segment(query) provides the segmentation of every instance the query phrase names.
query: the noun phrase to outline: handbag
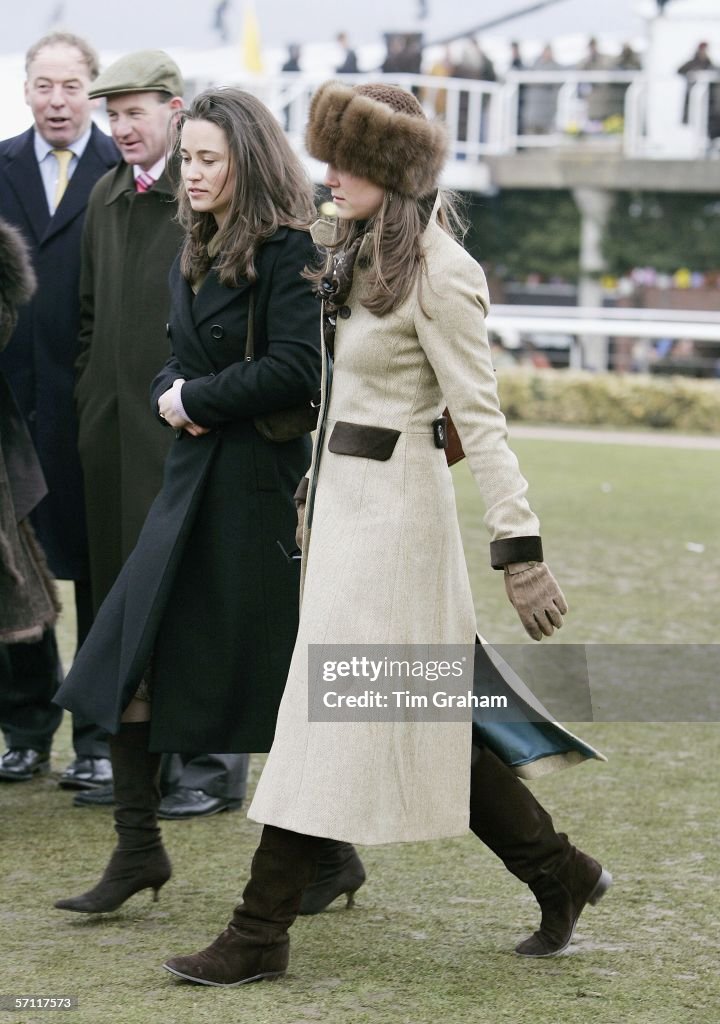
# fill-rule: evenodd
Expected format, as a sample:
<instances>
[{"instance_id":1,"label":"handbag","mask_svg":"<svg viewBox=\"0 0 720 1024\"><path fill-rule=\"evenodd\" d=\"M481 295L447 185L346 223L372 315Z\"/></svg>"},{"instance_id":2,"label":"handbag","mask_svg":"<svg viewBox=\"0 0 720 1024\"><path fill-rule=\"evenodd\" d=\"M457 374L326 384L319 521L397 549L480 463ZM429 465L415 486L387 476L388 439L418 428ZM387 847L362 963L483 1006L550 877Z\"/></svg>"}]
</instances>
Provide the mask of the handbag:
<instances>
[{"instance_id":1,"label":"handbag","mask_svg":"<svg viewBox=\"0 0 720 1024\"><path fill-rule=\"evenodd\" d=\"M299 438L314 430L317 425L320 401L319 392L317 397L303 404L291 408L253 417L254 426L260 435L266 440L277 443L282 443ZM247 335L244 360L251 363L254 358L254 291L251 290L249 299Z\"/></svg>"}]
</instances>

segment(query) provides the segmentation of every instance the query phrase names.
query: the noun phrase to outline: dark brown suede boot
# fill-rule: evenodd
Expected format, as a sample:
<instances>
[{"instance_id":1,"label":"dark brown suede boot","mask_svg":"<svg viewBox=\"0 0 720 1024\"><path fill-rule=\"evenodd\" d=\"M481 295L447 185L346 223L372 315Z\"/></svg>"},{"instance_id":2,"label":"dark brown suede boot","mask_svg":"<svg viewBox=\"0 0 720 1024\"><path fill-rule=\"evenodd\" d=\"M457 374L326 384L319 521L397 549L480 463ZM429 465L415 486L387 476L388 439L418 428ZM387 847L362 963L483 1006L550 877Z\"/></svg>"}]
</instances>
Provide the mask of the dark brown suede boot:
<instances>
[{"instance_id":1,"label":"dark brown suede boot","mask_svg":"<svg viewBox=\"0 0 720 1024\"><path fill-rule=\"evenodd\" d=\"M182 979L209 986L236 986L254 981L279 977L286 972L289 956L288 930L298 914L303 888L314 878L318 859L324 840L265 825L251 865L251 876L243 893L243 902L237 906L227 928L205 949L192 955L173 957L163 965L166 970Z\"/></svg>"},{"instance_id":2,"label":"dark brown suede boot","mask_svg":"<svg viewBox=\"0 0 720 1024\"><path fill-rule=\"evenodd\" d=\"M353 905L355 892L362 886L366 878L365 870L354 846L345 842L324 839L314 880L304 890L299 911L300 915L313 915L322 912L341 895L347 895L347 908Z\"/></svg>"},{"instance_id":3,"label":"dark brown suede boot","mask_svg":"<svg viewBox=\"0 0 720 1024\"><path fill-rule=\"evenodd\" d=\"M541 924L539 930L518 945L515 950L519 955L531 957L547 957L554 956L564 951L571 941L578 918L587 903L596 904L612 884L612 877L596 860L571 846L571 853L562 868L552 875L540 877L529 885L541 909Z\"/></svg>"},{"instance_id":4,"label":"dark brown suede boot","mask_svg":"<svg viewBox=\"0 0 720 1024\"><path fill-rule=\"evenodd\" d=\"M115 911L132 895L146 888L152 888L155 901L160 889L171 877L171 864L162 843L157 821L157 809L160 801L159 778L160 754L148 752L150 722L122 723L117 736L110 737L110 750L113 772L116 805L114 814L118 843L100 880L95 887L81 895L56 901L55 908L82 913L97 913Z\"/></svg>"},{"instance_id":5,"label":"dark brown suede boot","mask_svg":"<svg viewBox=\"0 0 720 1024\"><path fill-rule=\"evenodd\" d=\"M566 834L556 832L551 817L530 791L504 763L486 747L473 745L471 769L470 824L472 830L503 862L509 871L528 885L541 907L541 924L539 930L515 947L515 952L523 956L546 957L557 955L567 948L580 914L587 903L596 904L610 886L612 878L597 862L571 845Z\"/></svg>"}]
</instances>

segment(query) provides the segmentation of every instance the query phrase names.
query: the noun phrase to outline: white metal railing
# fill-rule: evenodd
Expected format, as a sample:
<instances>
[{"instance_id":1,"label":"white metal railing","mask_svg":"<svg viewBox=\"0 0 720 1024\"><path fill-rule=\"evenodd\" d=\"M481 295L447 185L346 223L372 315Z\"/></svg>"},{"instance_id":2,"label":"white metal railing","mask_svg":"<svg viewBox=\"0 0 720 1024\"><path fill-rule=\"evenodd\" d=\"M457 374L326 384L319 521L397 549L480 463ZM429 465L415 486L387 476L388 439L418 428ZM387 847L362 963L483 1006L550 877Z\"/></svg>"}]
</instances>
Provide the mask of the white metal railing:
<instances>
[{"instance_id":1,"label":"white metal railing","mask_svg":"<svg viewBox=\"0 0 720 1024\"><path fill-rule=\"evenodd\" d=\"M697 142L697 150L699 154L713 152L713 144L718 145L718 139L712 140L710 131L711 125L716 120L720 121L720 97L712 96L712 90L720 90L719 77L717 72L697 72L688 77L690 86L687 101L687 121ZM713 124L714 129L720 129L720 124Z\"/></svg>"},{"instance_id":2,"label":"white metal railing","mask_svg":"<svg viewBox=\"0 0 720 1024\"><path fill-rule=\"evenodd\" d=\"M677 97L676 109L664 112L669 124L691 136L678 149L678 157L714 155L708 131L711 89L720 79L717 72L698 73L690 78L687 125L683 125L682 78L653 80L641 71L586 71L566 69L553 71L510 71L502 83L424 75L388 74L381 78L415 92L430 116L441 116L447 124L451 164L478 163L488 156L545 148L570 147L595 141L628 157L672 157L671 131L661 131L664 148L660 154L656 141L648 138L651 105L656 120L658 88L671 85ZM259 96L276 114L300 151L311 95L328 76L301 72L263 76L240 74L234 82ZM341 76L350 83L379 79L378 71L370 74ZM197 91L215 83L196 80L193 84Z\"/></svg>"},{"instance_id":3,"label":"white metal railing","mask_svg":"<svg viewBox=\"0 0 720 1024\"><path fill-rule=\"evenodd\" d=\"M551 347L566 347L569 351L569 366L580 368L585 365L584 348L587 339L629 339L644 343L639 346L639 361L649 365L652 360L652 347L649 343L655 341L682 342L700 367L704 368L708 376L720 376L720 312L632 308L529 306L496 304L491 306L487 321L488 330L496 333L509 348L521 347L523 340L552 338ZM604 351L605 365L597 368L611 369L607 345Z\"/></svg>"},{"instance_id":4,"label":"white metal railing","mask_svg":"<svg viewBox=\"0 0 720 1024\"><path fill-rule=\"evenodd\" d=\"M677 338L686 337L697 341L720 342L720 313L697 311L633 308L575 307L508 305L497 304L492 306L487 325L493 329L510 328L537 333L563 333L614 337L625 336L656 338Z\"/></svg>"}]
</instances>

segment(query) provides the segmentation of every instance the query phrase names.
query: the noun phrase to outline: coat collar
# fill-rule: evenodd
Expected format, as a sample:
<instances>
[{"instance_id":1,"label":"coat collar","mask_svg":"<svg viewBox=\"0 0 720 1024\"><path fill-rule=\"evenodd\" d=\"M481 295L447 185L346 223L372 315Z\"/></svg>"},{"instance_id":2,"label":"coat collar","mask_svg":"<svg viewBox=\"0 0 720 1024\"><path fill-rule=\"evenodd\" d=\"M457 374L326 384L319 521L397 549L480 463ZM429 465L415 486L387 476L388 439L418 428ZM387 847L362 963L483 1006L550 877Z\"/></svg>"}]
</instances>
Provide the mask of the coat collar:
<instances>
[{"instance_id":1,"label":"coat collar","mask_svg":"<svg viewBox=\"0 0 720 1024\"><path fill-rule=\"evenodd\" d=\"M112 140L93 125L90 138L80 159L61 202L54 215L50 220L43 238L43 243L64 229L74 218L83 213L86 208L89 194L96 181L118 162L119 154Z\"/></svg>"},{"instance_id":2,"label":"coat collar","mask_svg":"<svg viewBox=\"0 0 720 1024\"><path fill-rule=\"evenodd\" d=\"M135 182L132 167L124 162L121 162L116 169L105 203L110 206L122 196L129 192L135 193ZM158 194L167 202L175 202L175 192L167 167L152 187L152 192Z\"/></svg>"},{"instance_id":3,"label":"coat collar","mask_svg":"<svg viewBox=\"0 0 720 1024\"><path fill-rule=\"evenodd\" d=\"M320 218L313 223L310 229L310 233L313 241L316 245L327 247L335 243L337 231L337 221L324 218Z\"/></svg>"},{"instance_id":4,"label":"coat collar","mask_svg":"<svg viewBox=\"0 0 720 1024\"><path fill-rule=\"evenodd\" d=\"M7 151L5 170L6 177L16 196L19 203L27 215L38 244L45 233L50 217L47 201L34 149L34 131L31 127L28 131L17 137Z\"/></svg>"},{"instance_id":5,"label":"coat collar","mask_svg":"<svg viewBox=\"0 0 720 1024\"><path fill-rule=\"evenodd\" d=\"M215 272L211 269L194 298L192 302L192 316L196 324L200 324L214 315L245 291L251 287L250 282L243 276L235 287L229 288L221 284ZM282 241L286 238L288 231L287 227L281 227L259 247L255 259L258 281L263 278L264 255L266 247ZM187 285L188 290L192 296L192 289Z\"/></svg>"},{"instance_id":6,"label":"coat collar","mask_svg":"<svg viewBox=\"0 0 720 1024\"><path fill-rule=\"evenodd\" d=\"M29 219L38 244L43 244L53 237L85 210L89 193L97 179L117 163L119 154L111 139L93 124L90 137L67 188L65 195L54 216L50 216L44 189L35 153L33 128L16 138L14 145L7 151L6 176Z\"/></svg>"},{"instance_id":7,"label":"coat collar","mask_svg":"<svg viewBox=\"0 0 720 1024\"><path fill-rule=\"evenodd\" d=\"M250 282L244 278L232 289L221 284L215 271L211 269L201 285L197 295L193 295L192 290L186 280L184 283L191 298L192 310L192 318L195 324L199 325L213 316L244 292L250 289Z\"/></svg>"},{"instance_id":8,"label":"coat collar","mask_svg":"<svg viewBox=\"0 0 720 1024\"><path fill-rule=\"evenodd\" d=\"M321 218L313 223L310 230L312 239L317 246L328 247L334 244L337 238L337 220L330 220L326 218ZM373 231L367 231L358 251L358 259L363 259L371 254L373 241ZM432 208L427 223L435 222L441 205L441 197L440 192L436 191Z\"/></svg>"}]
</instances>

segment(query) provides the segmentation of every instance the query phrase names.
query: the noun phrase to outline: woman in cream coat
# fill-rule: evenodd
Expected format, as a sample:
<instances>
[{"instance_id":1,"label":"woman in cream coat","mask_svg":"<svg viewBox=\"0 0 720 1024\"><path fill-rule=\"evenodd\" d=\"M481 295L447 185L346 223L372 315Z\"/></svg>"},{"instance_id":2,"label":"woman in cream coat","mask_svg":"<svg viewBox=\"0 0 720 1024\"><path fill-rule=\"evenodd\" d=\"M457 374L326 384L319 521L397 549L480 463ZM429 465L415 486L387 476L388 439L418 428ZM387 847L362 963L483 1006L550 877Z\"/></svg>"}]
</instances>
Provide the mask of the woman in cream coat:
<instances>
[{"instance_id":1,"label":"woman in cream coat","mask_svg":"<svg viewBox=\"0 0 720 1024\"><path fill-rule=\"evenodd\" d=\"M457 520L452 482L437 422L446 404L451 411L485 505L492 567L504 571L507 591L529 634L538 640L560 627L567 605L543 559L538 522L526 499L527 484L507 443L484 324L489 299L481 269L450 235L446 203L435 191L446 150L442 128L427 121L415 97L393 86L327 84L313 97L307 139L308 152L329 164L326 176L342 224L325 269L314 276L324 303L324 395L308 484L303 549L303 591L299 630L273 744L248 816L265 825L242 902L225 932L201 953L173 958L164 965L174 975L204 984L231 985L284 973L288 958L288 928L298 911L302 890L314 877L320 837L369 844L421 840L464 834L468 826L471 720L459 721L316 721L309 713L309 645L342 645L342 657L364 653L358 645L465 645L472 656L477 625ZM599 897L609 883L595 861L579 905Z\"/></svg>"}]
</instances>

